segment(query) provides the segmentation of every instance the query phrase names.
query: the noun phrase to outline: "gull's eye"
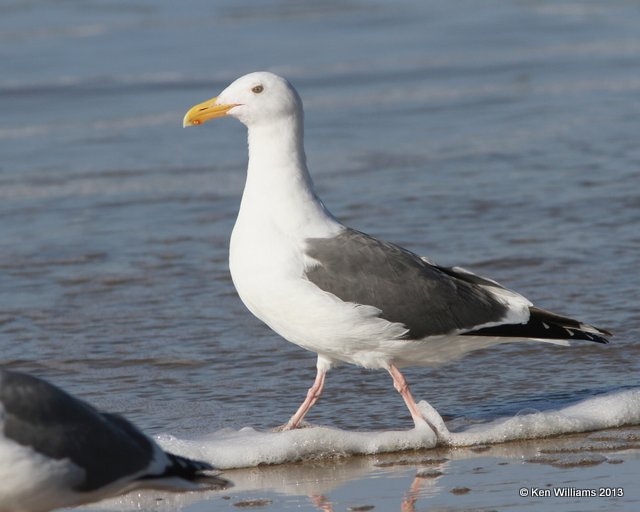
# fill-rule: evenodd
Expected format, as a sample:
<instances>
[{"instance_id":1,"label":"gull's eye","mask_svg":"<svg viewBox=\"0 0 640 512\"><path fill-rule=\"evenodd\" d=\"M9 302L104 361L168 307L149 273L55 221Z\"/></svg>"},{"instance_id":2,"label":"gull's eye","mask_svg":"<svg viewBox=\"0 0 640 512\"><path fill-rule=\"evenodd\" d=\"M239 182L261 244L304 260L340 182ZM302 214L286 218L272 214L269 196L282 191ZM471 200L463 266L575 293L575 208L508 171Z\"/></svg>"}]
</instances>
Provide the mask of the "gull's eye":
<instances>
[{"instance_id":1,"label":"gull's eye","mask_svg":"<svg viewBox=\"0 0 640 512\"><path fill-rule=\"evenodd\" d=\"M264 88L262 85L257 85L252 88L252 92L258 94L262 92L263 92Z\"/></svg>"}]
</instances>

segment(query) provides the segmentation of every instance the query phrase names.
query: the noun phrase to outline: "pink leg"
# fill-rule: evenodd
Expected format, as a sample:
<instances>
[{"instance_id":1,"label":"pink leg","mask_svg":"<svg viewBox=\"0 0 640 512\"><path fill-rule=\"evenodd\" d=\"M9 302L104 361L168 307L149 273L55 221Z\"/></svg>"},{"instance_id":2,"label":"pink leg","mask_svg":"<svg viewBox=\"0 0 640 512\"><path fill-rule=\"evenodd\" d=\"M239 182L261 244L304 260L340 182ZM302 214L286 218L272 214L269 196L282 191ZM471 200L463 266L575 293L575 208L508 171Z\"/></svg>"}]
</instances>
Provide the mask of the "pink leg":
<instances>
[{"instance_id":1,"label":"pink leg","mask_svg":"<svg viewBox=\"0 0 640 512\"><path fill-rule=\"evenodd\" d=\"M327 370L318 368L316 378L313 385L308 391L306 398L304 401L282 430L289 430L297 428L309 410L316 402L320 397L324 387L325 378Z\"/></svg>"},{"instance_id":2,"label":"pink leg","mask_svg":"<svg viewBox=\"0 0 640 512\"><path fill-rule=\"evenodd\" d=\"M427 423L425 419L422 415L411 393L407 382L402 373L394 366L390 364L388 370L393 379L395 389L400 393L411 414L411 415L416 426Z\"/></svg>"}]
</instances>

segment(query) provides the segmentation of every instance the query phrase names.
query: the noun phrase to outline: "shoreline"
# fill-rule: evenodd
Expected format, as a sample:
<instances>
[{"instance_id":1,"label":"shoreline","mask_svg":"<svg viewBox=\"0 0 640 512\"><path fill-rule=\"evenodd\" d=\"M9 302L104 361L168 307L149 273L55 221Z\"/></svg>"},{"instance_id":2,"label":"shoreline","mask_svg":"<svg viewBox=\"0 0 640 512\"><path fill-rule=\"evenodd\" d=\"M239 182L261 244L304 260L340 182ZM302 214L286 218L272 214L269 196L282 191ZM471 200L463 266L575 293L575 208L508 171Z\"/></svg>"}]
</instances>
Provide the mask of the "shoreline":
<instances>
[{"instance_id":1,"label":"shoreline","mask_svg":"<svg viewBox=\"0 0 640 512\"><path fill-rule=\"evenodd\" d=\"M233 488L219 492L194 492L179 494L142 491L73 510L183 510L199 512L245 508L269 512L288 509L331 512L341 510L400 510L407 512L440 506L447 510L529 510L540 505L553 506L555 510L589 510L636 509L640 507L640 491L637 487L637 476L640 472L640 425L592 432L476 446L402 451L377 455L338 456L310 459L299 462L225 471L224 475L235 483Z\"/></svg>"}]
</instances>

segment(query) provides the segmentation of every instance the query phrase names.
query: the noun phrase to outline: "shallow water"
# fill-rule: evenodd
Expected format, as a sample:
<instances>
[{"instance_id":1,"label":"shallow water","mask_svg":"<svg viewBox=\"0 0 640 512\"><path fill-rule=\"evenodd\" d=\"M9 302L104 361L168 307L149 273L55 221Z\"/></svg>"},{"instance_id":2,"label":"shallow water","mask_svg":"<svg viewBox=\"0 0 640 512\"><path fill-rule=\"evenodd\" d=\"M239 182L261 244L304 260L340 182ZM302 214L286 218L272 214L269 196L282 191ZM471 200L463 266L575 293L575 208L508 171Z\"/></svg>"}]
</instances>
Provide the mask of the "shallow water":
<instances>
[{"instance_id":1,"label":"shallow water","mask_svg":"<svg viewBox=\"0 0 640 512\"><path fill-rule=\"evenodd\" d=\"M638 387L640 200L639 8L635 3L488 1L479 9L476 2L327 2L316 6L286 2L220 1L47 2L35 0L0 4L0 343L2 364L42 376L106 409L122 412L147 431L186 437L249 426L266 430L284 422L295 409L313 380L315 357L279 338L247 313L233 290L227 267L227 247L243 184L246 153L244 128L230 119L189 131L181 128L182 114L193 104L214 95L241 73L267 68L289 77L305 100L308 159L319 193L336 216L352 226L403 245L445 265L462 265L503 282L543 306L613 330L612 345L581 344L572 348L534 345L502 346L437 369L411 369L406 374L416 396L427 400L455 425L486 421L524 411L558 408L592 396ZM313 424L349 430L384 430L410 428L410 418L386 374L345 366L330 373L324 397L308 416Z\"/></svg>"}]
</instances>

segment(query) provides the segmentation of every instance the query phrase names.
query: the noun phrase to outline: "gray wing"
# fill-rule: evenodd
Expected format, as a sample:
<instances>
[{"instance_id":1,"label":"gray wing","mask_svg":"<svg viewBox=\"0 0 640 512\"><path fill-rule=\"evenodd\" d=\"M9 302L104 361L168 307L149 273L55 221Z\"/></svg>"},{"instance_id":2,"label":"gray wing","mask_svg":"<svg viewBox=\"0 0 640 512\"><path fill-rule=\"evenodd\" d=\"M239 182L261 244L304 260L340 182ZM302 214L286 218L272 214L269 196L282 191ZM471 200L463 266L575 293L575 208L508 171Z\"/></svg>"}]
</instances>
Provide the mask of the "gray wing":
<instances>
[{"instance_id":1,"label":"gray wing","mask_svg":"<svg viewBox=\"0 0 640 512\"><path fill-rule=\"evenodd\" d=\"M2 370L0 374L0 399L4 412L4 435L22 445L27 446L48 457L55 459L68 458L86 471L86 477L76 490L81 491L91 491L125 476L140 472L148 466L153 454L153 446L148 438L124 418L116 415L100 413L90 405L73 397L60 389L40 379L17 372Z\"/></svg>"},{"instance_id":2,"label":"gray wing","mask_svg":"<svg viewBox=\"0 0 640 512\"><path fill-rule=\"evenodd\" d=\"M462 279L443 269L427 262L418 256L396 245L381 241L348 227L334 238L307 238L306 254L318 263L306 269L306 277L320 288L335 295L344 301L373 306L381 310L381 318L406 325L408 330L407 338L416 339L432 336L472 330L484 325L499 323L507 317L508 307L472 279ZM485 283L497 284L484 279Z\"/></svg>"},{"instance_id":3,"label":"gray wing","mask_svg":"<svg viewBox=\"0 0 640 512\"><path fill-rule=\"evenodd\" d=\"M363 233L347 228L334 238L313 238L307 240L307 255L318 262L306 270L306 277L320 288L335 295L345 301L374 306L381 310L381 318L404 324L408 328L407 338L419 339L429 336L456 333L464 335L546 339L578 339L608 344L609 331L532 306L527 308L525 299L494 281L456 267L440 267L396 245L378 240ZM513 297L513 305L521 312L523 307L528 309L525 314L513 314L509 297ZM503 292L503 300L499 300L490 290Z\"/></svg>"}]
</instances>

